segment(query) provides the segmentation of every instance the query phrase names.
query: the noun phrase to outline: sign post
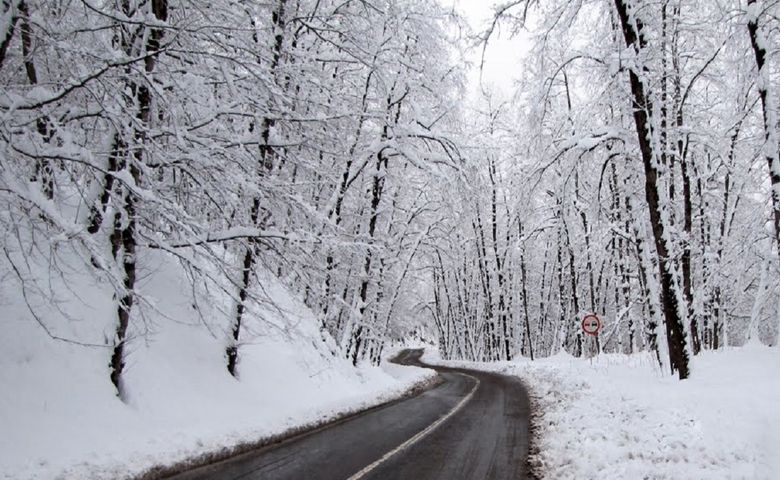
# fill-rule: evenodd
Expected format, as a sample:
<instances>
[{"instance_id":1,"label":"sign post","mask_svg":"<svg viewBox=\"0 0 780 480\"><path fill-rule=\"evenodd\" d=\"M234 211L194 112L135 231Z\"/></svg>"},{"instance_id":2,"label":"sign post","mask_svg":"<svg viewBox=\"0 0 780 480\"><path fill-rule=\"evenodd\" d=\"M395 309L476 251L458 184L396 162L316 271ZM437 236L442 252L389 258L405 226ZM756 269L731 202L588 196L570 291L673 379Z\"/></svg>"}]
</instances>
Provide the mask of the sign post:
<instances>
[{"instance_id":1,"label":"sign post","mask_svg":"<svg viewBox=\"0 0 780 480\"><path fill-rule=\"evenodd\" d=\"M597 334L601 327L601 322L598 317L594 314L588 314L583 318L582 323L582 328L584 332L590 335L594 335Z\"/></svg>"}]
</instances>

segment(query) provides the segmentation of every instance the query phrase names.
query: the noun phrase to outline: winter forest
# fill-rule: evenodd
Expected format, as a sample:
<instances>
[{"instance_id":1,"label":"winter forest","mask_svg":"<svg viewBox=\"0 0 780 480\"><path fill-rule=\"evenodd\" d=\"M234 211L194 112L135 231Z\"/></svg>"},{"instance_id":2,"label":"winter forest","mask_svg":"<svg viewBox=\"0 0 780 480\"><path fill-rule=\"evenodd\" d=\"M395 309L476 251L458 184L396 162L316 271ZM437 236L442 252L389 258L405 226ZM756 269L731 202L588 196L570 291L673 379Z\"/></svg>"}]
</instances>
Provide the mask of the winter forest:
<instances>
[{"instance_id":1,"label":"winter forest","mask_svg":"<svg viewBox=\"0 0 780 480\"><path fill-rule=\"evenodd\" d=\"M240 376L242 347L280 326L260 314L275 307L267 279L274 277L316 314L320 335L333 356L378 364L388 343L415 335L436 340L443 359L486 360L547 357L564 349L573 356L649 351L667 373L688 378L690 359L702 351L754 342L777 345L780 303L780 145L778 107L780 88L780 0L524 0L501 3L483 29L471 29L452 7L423 0L1 0L0 9L0 276L8 291L18 292L36 326L58 341L94 351L121 398L124 373L138 345L154 339L160 299L150 299L142 287L173 265L187 278L192 300L188 308L203 330L224 343L224 373ZM516 78L511 91L467 84L468 69L479 69L480 52L498 36L515 36L525 60L506 76ZM604 322L598 336L583 335L579 322L593 312ZM94 304L101 318L82 318L78 312ZM73 275L87 276L88 291L72 282ZM79 326L96 321L99 333Z\"/></svg>"}]
</instances>

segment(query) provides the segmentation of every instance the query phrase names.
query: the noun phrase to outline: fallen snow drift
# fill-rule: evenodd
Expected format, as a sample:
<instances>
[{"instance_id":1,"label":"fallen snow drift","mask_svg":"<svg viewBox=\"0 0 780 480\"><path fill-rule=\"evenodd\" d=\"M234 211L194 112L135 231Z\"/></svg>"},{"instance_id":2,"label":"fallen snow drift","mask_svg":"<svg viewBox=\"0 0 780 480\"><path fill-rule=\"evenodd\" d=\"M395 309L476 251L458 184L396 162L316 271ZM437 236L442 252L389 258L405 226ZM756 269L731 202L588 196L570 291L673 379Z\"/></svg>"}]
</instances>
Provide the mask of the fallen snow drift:
<instances>
[{"instance_id":1,"label":"fallen snow drift","mask_svg":"<svg viewBox=\"0 0 780 480\"><path fill-rule=\"evenodd\" d=\"M649 355L602 355L591 360L579 359L563 354L533 362L525 360L487 364L464 362L444 362L427 354L423 361L499 372L520 377L528 386L534 399L537 432L536 451L531 460L545 479L622 479L732 479L775 480L780 478L780 349L749 345L740 349L704 353L695 358L692 378L683 382L661 374Z\"/></svg>"},{"instance_id":2,"label":"fallen snow drift","mask_svg":"<svg viewBox=\"0 0 780 480\"><path fill-rule=\"evenodd\" d=\"M270 275L264 276L263 287L278 306L253 311L264 319L248 322L240 352L239 381L229 375L224 364L225 333L216 320L218 309L199 300L202 317L196 313L192 287L175 263L164 257L153 259L140 289L147 307L137 316L125 376L129 403L121 403L108 379L109 348L102 346L111 335L114 304L104 288L77 270L67 273L68 285L57 285L57 278L51 278L51 293L57 294L58 309L47 308L32 291L25 292L54 334L95 344L88 347L51 339L32 317L22 299L20 283L8 274L0 286L0 479L77 479L128 478L159 464L169 464L234 445L276 435L297 427L330 419L343 412L366 408L392 399L436 375L432 371L394 365L353 368L347 360L333 355L333 340L319 331L313 314L294 298Z\"/></svg>"}]
</instances>

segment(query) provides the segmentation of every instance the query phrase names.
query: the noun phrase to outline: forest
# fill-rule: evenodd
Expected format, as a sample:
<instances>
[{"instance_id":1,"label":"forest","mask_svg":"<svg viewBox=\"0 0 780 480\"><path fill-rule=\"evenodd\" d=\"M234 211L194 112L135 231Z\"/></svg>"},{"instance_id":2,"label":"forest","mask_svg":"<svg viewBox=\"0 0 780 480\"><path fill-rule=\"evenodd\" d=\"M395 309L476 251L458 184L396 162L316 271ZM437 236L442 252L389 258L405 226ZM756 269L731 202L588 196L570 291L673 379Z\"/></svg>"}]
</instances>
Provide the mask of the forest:
<instances>
[{"instance_id":1,"label":"forest","mask_svg":"<svg viewBox=\"0 0 780 480\"><path fill-rule=\"evenodd\" d=\"M573 356L650 351L666 373L688 378L690 359L701 352L756 341L776 346L780 327L780 120L778 116L780 11L779 0L515 0L495 5L492 22L473 30L454 8L425 0L0 0L0 279L20 282L31 315L51 337L85 348L103 348L107 377L122 397L122 376L136 343L155 335L148 319L157 306L138 287L157 273L155 263L161 257L177 262L191 283L194 317L204 304L225 304L216 317L203 318L203 328L225 340L224 368L236 377L243 344L263 330L247 318L275 298L262 289L268 273L275 276L316 314L321 335L333 343L332 355L378 364L388 343L415 335L436 339L444 359L487 360L546 357L564 350ZM112 304L111 329L99 340L63 334L72 319L51 287L76 272L87 273ZM528 53L513 72L513 90L468 87L468 69L479 69L480 52L498 35L514 35ZM593 312L604 323L598 335L584 335L579 322Z\"/></svg>"}]
</instances>

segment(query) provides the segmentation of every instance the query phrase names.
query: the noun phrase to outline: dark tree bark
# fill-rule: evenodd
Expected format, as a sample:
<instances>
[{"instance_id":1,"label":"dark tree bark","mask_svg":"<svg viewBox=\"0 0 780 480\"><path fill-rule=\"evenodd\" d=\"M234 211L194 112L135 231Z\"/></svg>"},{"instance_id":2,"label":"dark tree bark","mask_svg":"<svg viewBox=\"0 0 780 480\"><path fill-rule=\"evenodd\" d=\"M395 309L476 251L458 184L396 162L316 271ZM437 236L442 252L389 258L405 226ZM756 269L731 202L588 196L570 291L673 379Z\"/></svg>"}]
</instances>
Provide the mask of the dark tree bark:
<instances>
[{"instance_id":1,"label":"dark tree bark","mask_svg":"<svg viewBox=\"0 0 780 480\"><path fill-rule=\"evenodd\" d=\"M630 69L629 73L634 112L634 120L645 173L645 192L661 274L661 300L665 321L671 367L678 375L681 380L689 377L689 360L686 348L685 321L682 316L677 294L679 289L675 281L675 269L674 262L670 255L671 245L670 239L671 233L662 216L659 182L658 157L660 152L655 152L651 139L653 135L650 119L652 115L652 105L645 91L645 86L635 69ZM635 16L636 8L630 16L631 0L614 0L626 45L636 51L638 57L642 56L647 45L643 32L643 22Z\"/></svg>"},{"instance_id":2,"label":"dark tree bark","mask_svg":"<svg viewBox=\"0 0 780 480\"><path fill-rule=\"evenodd\" d=\"M23 60L26 74L30 85L39 85L38 77L33 55L33 33L29 18L29 11L25 0L20 0L18 7L19 12L21 15L21 33ZM38 158L36 161L33 181L38 182L45 197L50 200L54 198L54 181L52 165L49 159L45 158ZM52 137L52 133L50 129L50 121L48 116L44 116L36 120L36 127L37 131L45 143L49 143Z\"/></svg>"},{"instance_id":3,"label":"dark tree bark","mask_svg":"<svg viewBox=\"0 0 780 480\"><path fill-rule=\"evenodd\" d=\"M569 335L571 328L571 319L569 318L570 302L568 302L564 306L564 299L567 297L565 289L563 252L564 248L563 242L566 237L561 201L557 200L556 210L555 214L558 222L558 234L556 266L558 291L559 325L556 341L555 350L551 351L553 355L557 353L567 345Z\"/></svg>"},{"instance_id":4,"label":"dark tree bark","mask_svg":"<svg viewBox=\"0 0 780 480\"><path fill-rule=\"evenodd\" d=\"M371 271L373 255L373 251L370 246L366 251L366 255L363 270L363 276L359 290L360 303L359 310L360 314L357 326L353 332L348 350L353 365L357 365L363 346L364 341L363 334L364 330L363 319L367 305L366 303ZM377 153L375 174L372 181L371 194L371 211L368 226L368 235L369 241L374 238L379 214L379 205L382 198L384 187L384 181L383 168L386 172L387 166L387 159L383 151Z\"/></svg>"},{"instance_id":5,"label":"dark tree bark","mask_svg":"<svg viewBox=\"0 0 780 480\"><path fill-rule=\"evenodd\" d=\"M576 271L574 251L572 247L568 228L563 220L566 246L568 253L569 260L568 264L569 268L569 278L571 293L571 300L572 310L569 315L573 326L575 338L574 351L573 355L580 358L583 354L583 342L582 331L579 327L578 316L580 312L580 303Z\"/></svg>"},{"instance_id":6,"label":"dark tree bark","mask_svg":"<svg viewBox=\"0 0 780 480\"><path fill-rule=\"evenodd\" d=\"M681 259L683 280L683 293L686 301L690 323L690 331L692 351L694 355L699 354L701 349L698 321L693 308L693 300L691 265L691 246L692 224L692 209L690 168L688 162L687 155L683 155L681 159L681 164L683 183L684 211L684 222L683 229L686 235L685 243Z\"/></svg>"},{"instance_id":7,"label":"dark tree bark","mask_svg":"<svg viewBox=\"0 0 780 480\"><path fill-rule=\"evenodd\" d=\"M519 260L520 264L522 303L523 307L525 334L525 343L527 346L530 360L534 360L534 356L533 339L531 335L530 318L528 301L527 278L527 272L525 256L525 247L523 244L520 248L520 256ZM522 222L518 220L518 237L520 242L524 242L523 235L523 231Z\"/></svg>"},{"instance_id":8,"label":"dark tree bark","mask_svg":"<svg viewBox=\"0 0 780 480\"><path fill-rule=\"evenodd\" d=\"M115 212L113 228L110 236L113 254L117 262L121 265L124 276L124 291L119 300L117 312L117 322L115 342L110 363L110 377L118 392L119 396L123 397L122 375L125 363L125 349L128 329L135 297L136 266L137 248L138 244L136 234L137 223L136 219L137 201L136 194L127 186L120 186L121 208ZM118 170L128 169L136 185L141 185L142 179L140 165L144 162L146 129L151 120L152 108L152 97L150 89L146 84L130 79L128 83L129 91L132 92L138 126L134 131L134 140L136 144L128 155L123 156ZM145 65L145 72L150 75L154 72L156 60L164 30L160 28L150 28L144 49L147 54ZM163 22L167 21L168 4L166 0L152 0L152 10L157 20ZM126 44L127 51L131 52L133 40L127 39ZM124 11L124 15L131 16L129 11Z\"/></svg>"},{"instance_id":9,"label":"dark tree bark","mask_svg":"<svg viewBox=\"0 0 780 480\"><path fill-rule=\"evenodd\" d=\"M479 212L477 212L476 219L472 223L476 238L477 256L477 261L479 273L479 278L483 293L483 299L485 303L486 317L483 324L484 342L489 360L497 360L498 340L496 335L495 322L495 313L493 307L493 297L492 290L490 286L490 278L487 266L487 252L485 244L485 239L484 230Z\"/></svg>"},{"instance_id":10,"label":"dark tree bark","mask_svg":"<svg viewBox=\"0 0 780 480\"><path fill-rule=\"evenodd\" d=\"M136 270L135 259L137 247L135 234L136 230L136 219L135 199L132 193L125 191L123 195L124 213L127 217L125 221L126 226L122 228L122 215L119 211L115 215L113 231L111 236L112 249L115 257L121 264L124 275L124 293L119 300L117 312L117 324L115 332L116 338L110 362L110 378L120 397L124 397L124 388L122 384L122 375L125 364L125 348L127 337L127 332L131 318L131 312L134 302L134 289L136 278Z\"/></svg>"},{"instance_id":11,"label":"dark tree bark","mask_svg":"<svg viewBox=\"0 0 780 480\"><path fill-rule=\"evenodd\" d=\"M347 349L347 353L355 367L365 347L365 322L364 318L367 305L367 299L368 289L371 278L373 247L369 245L367 249L359 292L360 303L358 324L351 334L350 342ZM382 148L376 155L375 170L370 191L371 199L368 227L368 242L373 243L375 237L377 224L380 213L379 207L384 193L385 179L388 169L388 155L386 149ZM402 109L403 95L399 100L394 100L392 93L386 97L385 109L387 121L383 127L380 138L383 142L389 139L391 134L390 126L398 124ZM390 91L394 92L397 85L395 83Z\"/></svg>"},{"instance_id":12,"label":"dark tree bark","mask_svg":"<svg viewBox=\"0 0 780 480\"><path fill-rule=\"evenodd\" d=\"M595 313L596 309L596 290L594 276L594 267L592 259L591 246L591 234L590 227L588 223L586 211L581 205L581 201L579 181L579 172L575 169L575 194L577 201L577 210L579 211L581 223L584 231L586 265L585 268L588 277L589 297L589 312ZM595 354L598 354L600 349L599 340L599 334L597 333L591 336L594 340L595 345ZM579 314L579 308L575 306L575 311ZM579 337L583 334L578 333Z\"/></svg>"},{"instance_id":13,"label":"dark tree bark","mask_svg":"<svg viewBox=\"0 0 780 480\"><path fill-rule=\"evenodd\" d=\"M723 213L720 222L719 228L720 238L717 250L716 259L716 269L722 264L724 251L724 242L726 237L730 234L731 222L739 200L739 195L732 208L730 202L732 183L730 171L727 171L724 181ZM710 349L717 349L722 345L725 310L722 305L722 293L719 279L715 285L713 293L712 308L712 331L710 341ZM731 137L729 156L729 168L733 165L736 153L736 147L742 125L741 120L735 127L734 132Z\"/></svg>"},{"instance_id":14,"label":"dark tree bark","mask_svg":"<svg viewBox=\"0 0 780 480\"><path fill-rule=\"evenodd\" d=\"M624 351L629 354L634 353L636 345L636 330L634 321L629 312L630 300L630 291L627 261L626 242L621 234L613 233L612 243L613 249L613 272L615 279L614 297L616 316L622 319L621 310L628 320L628 346ZM612 209L614 213L613 221L618 225L622 224L626 233L631 232L630 217L630 205L626 197L625 212L622 212L622 206L617 168L614 160L611 164L611 178L610 187L612 195Z\"/></svg>"},{"instance_id":15,"label":"dark tree bark","mask_svg":"<svg viewBox=\"0 0 780 480\"><path fill-rule=\"evenodd\" d=\"M549 265L555 260L550 260L551 242L546 242L544 262L542 269L541 291L539 305L539 325L538 329L541 348L537 345L537 352L544 350L551 354L558 353L551 350L556 347L552 345L547 350L547 338L549 335L550 324L549 319L549 310L552 304L553 282L553 274L554 265Z\"/></svg>"},{"instance_id":16,"label":"dark tree bark","mask_svg":"<svg viewBox=\"0 0 780 480\"><path fill-rule=\"evenodd\" d=\"M226 349L227 369L232 376L237 377L238 348L243 319L246 309L246 301L249 296L249 292L258 250L258 245L256 241L250 239L245 247L241 279L238 292L238 299L235 316L231 328L231 338ZM259 156L257 168L257 175L262 178L274 169L275 153L274 149L270 142L270 134L275 122L272 118L264 117L261 123L260 130L261 141L259 148ZM272 61L270 65L270 73L274 77L279 65L283 49L285 28L285 11L287 0L279 0L277 7L272 13L272 22L276 33L272 50ZM262 211L261 199L256 196L252 200L252 205L250 211L250 222L253 227L259 226L267 221L267 214L261 217Z\"/></svg>"},{"instance_id":17,"label":"dark tree bark","mask_svg":"<svg viewBox=\"0 0 780 480\"><path fill-rule=\"evenodd\" d=\"M684 101L682 93L682 85L679 61L680 57L678 49L678 29L675 27L671 44L674 79L674 97L677 159L679 160L683 187L683 204L684 208L683 219L684 243L681 258L683 293L686 303L689 322L692 353L697 356L701 349L698 320L693 307L694 302L692 285L691 260L692 225L692 182L691 177L693 169L692 159L688 155L689 139L682 132L684 125ZM672 11L676 22L679 17L680 11L680 4L675 4ZM664 76L667 76L665 68ZM670 202L674 201L670 197Z\"/></svg>"},{"instance_id":18,"label":"dark tree bark","mask_svg":"<svg viewBox=\"0 0 780 480\"><path fill-rule=\"evenodd\" d=\"M4 66L4 62L7 54L7 51L15 32L15 27L19 20L19 16L15 14L14 10L18 8L19 0L2 0L0 3L0 18L7 18L7 24L1 27L0 28L5 33L2 39L0 37L0 70Z\"/></svg>"},{"instance_id":19,"label":"dark tree bark","mask_svg":"<svg viewBox=\"0 0 780 480\"><path fill-rule=\"evenodd\" d=\"M99 232L102 226L104 218L114 187L115 175L122 161L120 157L126 150L126 145L117 132L113 136L111 149L109 154L106 172L103 177L103 186L101 194L97 204L90 207L90 216L88 223L87 231L91 234L95 234Z\"/></svg>"},{"instance_id":20,"label":"dark tree bark","mask_svg":"<svg viewBox=\"0 0 780 480\"><path fill-rule=\"evenodd\" d=\"M699 228L699 233L703 247L702 264L702 270L703 286L705 291L702 297L702 302L700 340L700 348L711 348L711 322L712 306L711 283L716 276L713 273L710 247L712 244L711 224L706 214L710 207L704 193L704 182L700 173L696 173L696 194L698 198L698 215L700 219Z\"/></svg>"},{"instance_id":21,"label":"dark tree bark","mask_svg":"<svg viewBox=\"0 0 780 480\"><path fill-rule=\"evenodd\" d=\"M766 42L760 28L756 0L748 0L748 22L747 26L758 72L757 84L762 106L764 131L764 147L765 157L768 165L772 199L775 242L780 253L780 145L778 144L776 118L771 118L772 107L768 104L769 100L769 80L767 60Z\"/></svg>"},{"instance_id":22,"label":"dark tree bark","mask_svg":"<svg viewBox=\"0 0 780 480\"><path fill-rule=\"evenodd\" d=\"M497 315L498 321L498 325L501 331L501 350L500 355L502 360L511 360L512 358L510 334L508 328L508 321L506 308L505 291L504 265L499 254L498 237L497 196L497 181L496 179L497 173L495 161L492 157L489 160L489 177L491 184L491 228L498 293L498 310Z\"/></svg>"},{"instance_id":23,"label":"dark tree bark","mask_svg":"<svg viewBox=\"0 0 780 480\"><path fill-rule=\"evenodd\" d=\"M366 77L361 103L361 113L355 133L355 136L348 151L348 155L344 167L337 189L335 203L332 210L328 214L328 218L333 222L335 226L339 226L342 220L342 209L344 200L348 190L357 177L357 175L353 175L352 168L354 160L354 156L361 138L367 116L368 100L373 72L372 70ZM323 292L322 307L323 321L327 321L330 305L330 300L332 285L333 270L335 269L335 260L333 252L329 250L326 259L326 267L325 278L323 284ZM334 328L332 333L339 333ZM375 62L378 55L374 55ZM357 169L362 172L362 167Z\"/></svg>"}]
</instances>

